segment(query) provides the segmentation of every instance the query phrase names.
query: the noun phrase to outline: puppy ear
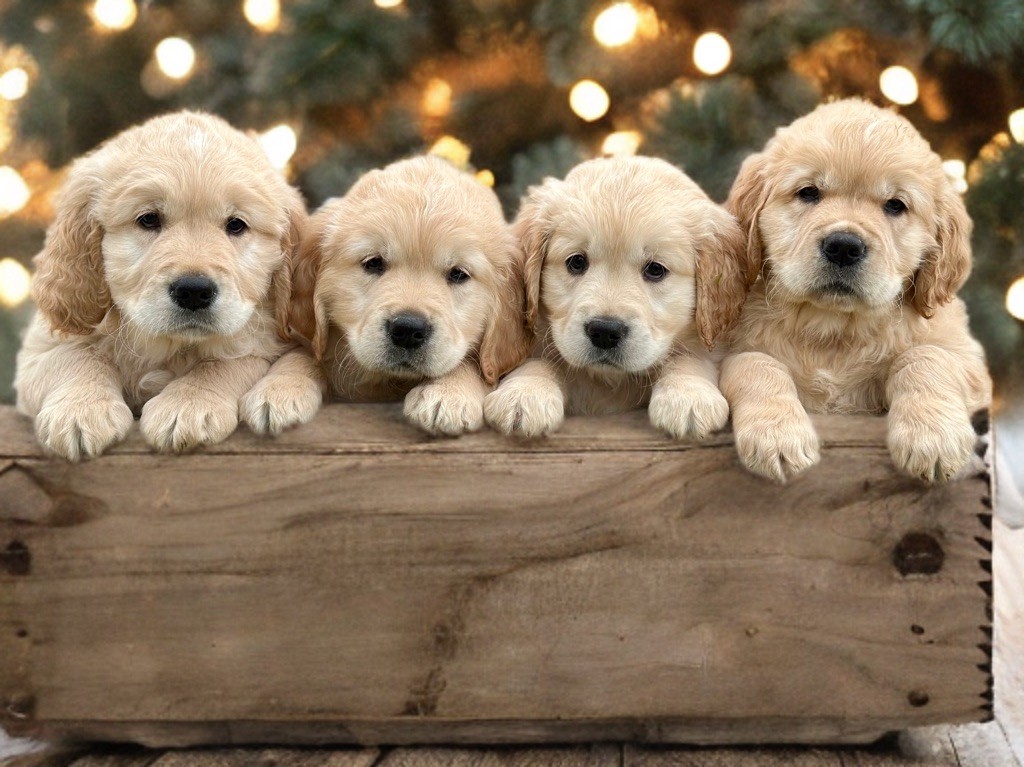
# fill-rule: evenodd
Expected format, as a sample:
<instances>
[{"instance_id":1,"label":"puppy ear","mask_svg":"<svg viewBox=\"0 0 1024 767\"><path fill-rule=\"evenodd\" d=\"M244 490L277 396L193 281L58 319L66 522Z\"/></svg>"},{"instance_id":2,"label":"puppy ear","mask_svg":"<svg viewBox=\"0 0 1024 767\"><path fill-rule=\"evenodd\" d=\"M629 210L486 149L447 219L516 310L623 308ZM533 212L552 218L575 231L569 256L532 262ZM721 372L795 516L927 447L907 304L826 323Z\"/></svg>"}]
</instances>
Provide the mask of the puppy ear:
<instances>
[{"instance_id":1,"label":"puppy ear","mask_svg":"<svg viewBox=\"0 0 1024 767\"><path fill-rule=\"evenodd\" d=\"M33 282L33 297L39 310L54 330L77 335L88 335L96 328L113 304L105 279L101 246L103 231L94 214L94 195L100 180L91 158L74 165L56 207L56 219L47 232L43 249L35 258L35 274Z\"/></svg>"},{"instance_id":2,"label":"puppy ear","mask_svg":"<svg viewBox=\"0 0 1024 767\"><path fill-rule=\"evenodd\" d=\"M510 256L501 271L497 288L497 302L483 336L479 352L479 366L484 379L488 384L495 385L500 377L520 364L531 353L534 337L532 323L528 321L525 264L525 253L514 243L509 243Z\"/></svg>"},{"instance_id":3,"label":"puppy ear","mask_svg":"<svg viewBox=\"0 0 1024 767\"><path fill-rule=\"evenodd\" d=\"M548 210L563 186L562 182L549 178L542 185L531 188L522 203L513 227L513 231L523 252L527 326L532 331L535 327L539 314L542 267L547 253L548 242L552 233L552 227Z\"/></svg>"},{"instance_id":4,"label":"puppy ear","mask_svg":"<svg viewBox=\"0 0 1024 767\"><path fill-rule=\"evenodd\" d=\"M289 225L283 234L281 240L281 247L284 258L283 266L274 273L272 284L272 294L278 334L283 341L291 340L289 325L289 318L292 288L292 276L298 251L304 238L308 222L308 217L304 203L297 191L292 188L289 216Z\"/></svg>"},{"instance_id":5,"label":"puppy ear","mask_svg":"<svg viewBox=\"0 0 1024 767\"><path fill-rule=\"evenodd\" d=\"M763 260L763 248L759 228L759 217L768 199L769 190L766 156L762 153L749 156L743 162L725 203L725 208L736 217L742 230L746 237L746 246L742 259L748 285L753 285L761 271Z\"/></svg>"},{"instance_id":6,"label":"puppy ear","mask_svg":"<svg viewBox=\"0 0 1024 767\"><path fill-rule=\"evenodd\" d=\"M708 215L709 231L697 245L696 280L697 301L696 308L696 321L699 334L708 350L713 349L715 340L731 327L740 315L750 285L746 257L748 244L747 239L735 218L722 208L711 203Z\"/></svg>"},{"instance_id":7,"label":"puppy ear","mask_svg":"<svg viewBox=\"0 0 1024 767\"><path fill-rule=\"evenodd\" d=\"M290 301L288 315L288 323L299 335L311 341L314 354L318 361L322 359L326 349L328 329L326 310L318 293L320 272L323 258L324 216L314 216L310 221L292 261Z\"/></svg>"},{"instance_id":8,"label":"puppy ear","mask_svg":"<svg viewBox=\"0 0 1024 767\"><path fill-rule=\"evenodd\" d=\"M938 226L937 247L927 254L914 276L912 288L912 301L916 310L922 317L930 318L938 307L950 302L969 277L971 266L971 256L970 239L973 225L960 196L948 183L937 205Z\"/></svg>"}]
</instances>

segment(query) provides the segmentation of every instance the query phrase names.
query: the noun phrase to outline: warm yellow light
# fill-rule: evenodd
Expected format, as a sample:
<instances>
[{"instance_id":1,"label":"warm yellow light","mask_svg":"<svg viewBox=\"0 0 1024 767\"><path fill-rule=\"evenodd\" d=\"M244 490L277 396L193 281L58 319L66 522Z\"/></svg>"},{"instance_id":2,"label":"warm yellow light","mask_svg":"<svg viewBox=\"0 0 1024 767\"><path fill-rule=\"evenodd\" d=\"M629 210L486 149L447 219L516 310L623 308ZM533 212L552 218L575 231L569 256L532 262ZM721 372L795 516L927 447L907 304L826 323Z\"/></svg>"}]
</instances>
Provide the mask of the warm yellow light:
<instances>
[{"instance_id":1,"label":"warm yellow light","mask_svg":"<svg viewBox=\"0 0 1024 767\"><path fill-rule=\"evenodd\" d=\"M259 136L258 140L273 166L279 169L284 169L296 150L297 146L297 137L295 132L288 124L281 124L270 129Z\"/></svg>"},{"instance_id":2,"label":"warm yellow light","mask_svg":"<svg viewBox=\"0 0 1024 767\"><path fill-rule=\"evenodd\" d=\"M484 169L477 172L475 175L476 180L485 186L492 187L495 185L495 178L493 172L487 169Z\"/></svg>"},{"instance_id":3,"label":"warm yellow light","mask_svg":"<svg viewBox=\"0 0 1024 767\"><path fill-rule=\"evenodd\" d=\"M956 191L961 194L965 193L968 188L968 183L966 179L966 163L962 160L954 159L943 161L942 166L945 173L952 183Z\"/></svg>"},{"instance_id":4,"label":"warm yellow light","mask_svg":"<svg viewBox=\"0 0 1024 767\"><path fill-rule=\"evenodd\" d=\"M602 145L602 153L606 155L618 156L621 155L634 155L638 149L642 139L642 135L637 131L617 131L608 135L605 139Z\"/></svg>"},{"instance_id":5,"label":"warm yellow light","mask_svg":"<svg viewBox=\"0 0 1024 767\"><path fill-rule=\"evenodd\" d=\"M606 114L610 106L610 99L606 90L599 84L592 80L581 80L572 87L569 96L570 107L575 114L584 120L590 122L597 120Z\"/></svg>"},{"instance_id":6,"label":"warm yellow light","mask_svg":"<svg viewBox=\"0 0 1024 767\"><path fill-rule=\"evenodd\" d=\"M121 31L130 28L137 18L137 7L134 0L96 0L92 7L91 14L94 20L99 26L112 31Z\"/></svg>"},{"instance_id":7,"label":"warm yellow light","mask_svg":"<svg viewBox=\"0 0 1024 767\"><path fill-rule=\"evenodd\" d=\"M1018 277L1011 285L1006 294L1006 307L1008 312L1016 319L1024 321L1024 277Z\"/></svg>"},{"instance_id":8,"label":"warm yellow light","mask_svg":"<svg viewBox=\"0 0 1024 767\"><path fill-rule=\"evenodd\" d=\"M374 0L374 4L379 8L388 9L395 8L403 4L403 0Z\"/></svg>"},{"instance_id":9,"label":"warm yellow light","mask_svg":"<svg viewBox=\"0 0 1024 767\"><path fill-rule=\"evenodd\" d=\"M917 100L919 91L916 76L908 69L901 66L890 66L881 73L879 81L880 89L885 97L897 104L904 105L912 104Z\"/></svg>"},{"instance_id":10,"label":"warm yellow light","mask_svg":"<svg viewBox=\"0 0 1024 767\"><path fill-rule=\"evenodd\" d=\"M3 258L0 262L0 304L10 308L16 307L25 301L29 294L31 287L31 277L26 268L16 260L9 258Z\"/></svg>"},{"instance_id":11,"label":"warm yellow light","mask_svg":"<svg viewBox=\"0 0 1024 767\"><path fill-rule=\"evenodd\" d=\"M18 212L26 205L31 196L29 188L17 170L8 166L1 166L0 171L0 218L6 217Z\"/></svg>"},{"instance_id":12,"label":"warm yellow light","mask_svg":"<svg viewBox=\"0 0 1024 767\"><path fill-rule=\"evenodd\" d=\"M422 99L421 106L425 115L438 118L445 117L451 110L452 88L445 80L438 78L432 78L427 84Z\"/></svg>"},{"instance_id":13,"label":"warm yellow light","mask_svg":"<svg viewBox=\"0 0 1024 767\"><path fill-rule=\"evenodd\" d=\"M163 40L156 46L155 55L158 67L167 77L177 80L185 79L192 72L195 62L195 50L189 42L181 38L171 37Z\"/></svg>"},{"instance_id":14,"label":"warm yellow light","mask_svg":"<svg viewBox=\"0 0 1024 767\"><path fill-rule=\"evenodd\" d=\"M607 47L617 47L630 43L636 38L640 21L640 16L636 7L629 2L618 2L609 6L599 13L593 24L593 35L598 42Z\"/></svg>"},{"instance_id":15,"label":"warm yellow light","mask_svg":"<svg viewBox=\"0 0 1024 767\"><path fill-rule=\"evenodd\" d=\"M281 18L280 0L244 0L243 7L244 16L253 27L262 32L269 33L274 31L279 27Z\"/></svg>"},{"instance_id":16,"label":"warm yellow light","mask_svg":"<svg viewBox=\"0 0 1024 767\"><path fill-rule=\"evenodd\" d=\"M16 67L3 74L0 78L0 97L9 101L15 101L25 96L28 90L29 79L27 71L20 67Z\"/></svg>"},{"instance_id":17,"label":"warm yellow light","mask_svg":"<svg viewBox=\"0 0 1024 767\"><path fill-rule=\"evenodd\" d=\"M1019 143L1024 143L1024 108L1016 110L1010 114L1008 120L1010 132L1014 139Z\"/></svg>"},{"instance_id":18,"label":"warm yellow light","mask_svg":"<svg viewBox=\"0 0 1024 767\"><path fill-rule=\"evenodd\" d=\"M721 34L714 32L709 32L701 35L696 40L693 51L693 61L698 70L708 75L716 75L724 71L731 61L731 47L728 41Z\"/></svg>"},{"instance_id":19,"label":"warm yellow light","mask_svg":"<svg viewBox=\"0 0 1024 767\"><path fill-rule=\"evenodd\" d=\"M438 139L430 149L429 153L446 159L458 168L465 168L468 164L471 152L470 148L464 143L452 136L445 135Z\"/></svg>"}]
</instances>

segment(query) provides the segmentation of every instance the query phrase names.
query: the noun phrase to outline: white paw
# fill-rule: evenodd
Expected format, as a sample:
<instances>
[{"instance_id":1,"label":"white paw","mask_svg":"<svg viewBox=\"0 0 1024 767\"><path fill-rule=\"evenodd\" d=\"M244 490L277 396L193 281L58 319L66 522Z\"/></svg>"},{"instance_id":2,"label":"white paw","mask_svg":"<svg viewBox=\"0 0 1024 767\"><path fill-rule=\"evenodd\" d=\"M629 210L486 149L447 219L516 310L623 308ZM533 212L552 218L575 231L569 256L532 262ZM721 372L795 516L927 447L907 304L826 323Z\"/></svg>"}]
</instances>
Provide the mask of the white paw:
<instances>
[{"instance_id":1,"label":"white paw","mask_svg":"<svg viewBox=\"0 0 1024 767\"><path fill-rule=\"evenodd\" d=\"M484 416L489 425L496 430L505 434L528 438L546 435L556 431L564 421L564 397L556 383L538 378L522 377L507 380L484 399Z\"/></svg>"},{"instance_id":2,"label":"white paw","mask_svg":"<svg viewBox=\"0 0 1024 767\"><path fill-rule=\"evenodd\" d=\"M947 481L967 465L973 454L976 436L965 408L962 414L914 412L915 407L893 407L888 420L888 445L894 463L901 471L930 483Z\"/></svg>"},{"instance_id":3,"label":"white paw","mask_svg":"<svg viewBox=\"0 0 1024 767\"><path fill-rule=\"evenodd\" d=\"M781 484L791 477L817 464L820 459L819 441L809 417L798 401L790 403L777 403L771 407L765 407L754 414L747 414L741 420L734 415L734 433L736 445L741 461L748 470Z\"/></svg>"},{"instance_id":4,"label":"white paw","mask_svg":"<svg viewBox=\"0 0 1024 767\"><path fill-rule=\"evenodd\" d=\"M238 423L238 401L228 397L219 397L208 391L172 385L144 405L140 420L140 428L149 445L162 452L180 452L202 445L220 442L232 434Z\"/></svg>"},{"instance_id":5,"label":"white paw","mask_svg":"<svg viewBox=\"0 0 1024 767\"><path fill-rule=\"evenodd\" d=\"M438 382L427 382L414 387L406 396L404 402L404 416L414 425L433 435L454 436L480 429L483 424L483 400L479 391L468 392L457 386Z\"/></svg>"},{"instance_id":6,"label":"white paw","mask_svg":"<svg viewBox=\"0 0 1024 767\"><path fill-rule=\"evenodd\" d=\"M255 434L278 435L286 428L309 422L316 415L323 399L318 383L305 376L276 376L272 374L260 380L239 402L239 416Z\"/></svg>"},{"instance_id":7,"label":"white paw","mask_svg":"<svg viewBox=\"0 0 1024 767\"><path fill-rule=\"evenodd\" d=\"M109 446L124 439L130 429L134 419L131 410L123 400L100 396L91 400L75 399L63 399L40 410L35 419L36 432L39 442L48 453L73 461L77 461L98 456Z\"/></svg>"},{"instance_id":8,"label":"white paw","mask_svg":"<svg viewBox=\"0 0 1024 767\"><path fill-rule=\"evenodd\" d=\"M653 426L677 439L702 439L710 433L724 428L729 418L729 406L725 398L713 384L703 381L697 381L683 388L679 386L655 385L648 408L649 417Z\"/></svg>"}]
</instances>

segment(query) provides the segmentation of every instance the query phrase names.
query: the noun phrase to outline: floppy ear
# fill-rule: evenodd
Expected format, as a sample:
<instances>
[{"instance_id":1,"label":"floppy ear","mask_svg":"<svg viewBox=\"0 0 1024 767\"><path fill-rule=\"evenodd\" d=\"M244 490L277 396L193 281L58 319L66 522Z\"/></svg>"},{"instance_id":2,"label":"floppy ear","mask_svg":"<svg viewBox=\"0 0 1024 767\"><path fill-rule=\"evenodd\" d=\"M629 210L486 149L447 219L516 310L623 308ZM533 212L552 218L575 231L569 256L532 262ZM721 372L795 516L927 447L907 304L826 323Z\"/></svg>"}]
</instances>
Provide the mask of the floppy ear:
<instances>
[{"instance_id":1,"label":"floppy ear","mask_svg":"<svg viewBox=\"0 0 1024 767\"><path fill-rule=\"evenodd\" d=\"M289 225L282 236L281 245L284 261L282 267L275 272L272 282L272 294L278 334L283 341L291 340L289 325L289 318L292 288L292 275L299 248L303 240L308 223L308 217L304 203L297 191L292 189L289 214Z\"/></svg>"},{"instance_id":2,"label":"floppy ear","mask_svg":"<svg viewBox=\"0 0 1024 767\"><path fill-rule=\"evenodd\" d=\"M916 310L922 317L931 318L936 308L950 302L969 277L971 266L971 256L970 239L973 225L960 195L947 183L944 191L938 202L938 224L937 247L928 253L914 276L912 291L912 301Z\"/></svg>"},{"instance_id":3,"label":"floppy ear","mask_svg":"<svg viewBox=\"0 0 1024 767\"><path fill-rule=\"evenodd\" d=\"M57 205L56 219L47 232L43 249L35 258L35 274L33 282L33 297L39 310L54 330L77 335L89 335L113 306L105 279L101 246L103 229L95 217L93 196L100 181L91 162L79 162L74 165Z\"/></svg>"},{"instance_id":4,"label":"floppy ear","mask_svg":"<svg viewBox=\"0 0 1024 767\"><path fill-rule=\"evenodd\" d=\"M539 315L541 275L551 233L551 224L548 214L548 208L562 186L562 182L549 178L542 185L531 188L521 204L517 217L513 225L513 231L523 253L527 327L534 330Z\"/></svg>"},{"instance_id":5,"label":"floppy ear","mask_svg":"<svg viewBox=\"0 0 1024 767\"><path fill-rule=\"evenodd\" d=\"M764 152L750 156L743 162L725 203L725 209L735 216L746 238L746 247L742 256L748 285L753 285L761 271L763 260L763 247L759 230L759 217L768 199L769 187L767 176L767 161Z\"/></svg>"},{"instance_id":6,"label":"floppy ear","mask_svg":"<svg viewBox=\"0 0 1024 767\"><path fill-rule=\"evenodd\" d=\"M479 352L479 364L484 380L491 385L495 385L500 377L514 368L528 356L532 348L534 337L532 323L528 322L525 274L525 255L515 243L509 242L510 255L501 271L497 288L497 302L483 336Z\"/></svg>"},{"instance_id":7,"label":"floppy ear","mask_svg":"<svg viewBox=\"0 0 1024 767\"><path fill-rule=\"evenodd\" d=\"M326 310L318 293L324 231L324 216L313 216L303 236L291 264L291 292L288 313L288 323L299 335L311 341L316 360L322 360L326 348L328 329Z\"/></svg>"},{"instance_id":8,"label":"floppy ear","mask_svg":"<svg viewBox=\"0 0 1024 767\"><path fill-rule=\"evenodd\" d=\"M750 285L747 262L747 239L735 218L722 208L712 203L708 215L710 225L703 239L697 244L696 281L697 300L696 309L696 322L701 338L708 350L713 349L715 340L731 327L740 315Z\"/></svg>"}]
</instances>

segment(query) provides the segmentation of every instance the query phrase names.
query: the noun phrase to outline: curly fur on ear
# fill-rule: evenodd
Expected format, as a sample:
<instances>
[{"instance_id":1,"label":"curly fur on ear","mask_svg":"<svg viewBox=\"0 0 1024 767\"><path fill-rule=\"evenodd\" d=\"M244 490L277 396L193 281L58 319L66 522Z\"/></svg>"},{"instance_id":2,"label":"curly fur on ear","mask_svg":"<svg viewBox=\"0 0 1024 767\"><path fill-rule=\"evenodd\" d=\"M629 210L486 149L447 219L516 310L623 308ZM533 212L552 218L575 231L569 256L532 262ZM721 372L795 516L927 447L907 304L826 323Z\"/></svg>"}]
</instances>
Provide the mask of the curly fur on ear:
<instances>
[{"instance_id":1,"label":"curly fur on ear","mask_svg":"<svg viewBox=\"0 0 1024 767\"><path fill-rule=\"evenodd\" d=\"M742 230L746 236L746 251L742 254L748 285L753 285L761 271L763 260L763 247L759 227L759 217L768 199L769 189L766 173L767 160L765 154L755 154L746 158L741 167L725 203L725 208L736 217Z\"/></svg>"},{"instance_id":2,"label":"curly fur on ear","mask_svg":"<svg viewBox=\"0 0 1024 767\"><path fill-rule=\"evenodd\" d=\"M322 262L322 245L327 215L318 214L311 218L292 260L290 275L290 299L288 307L288 321L292 329L302 337L311 341L316 359L321 361L326 350L328 327L326 310L318 293L319 274Z\"/></svg>"},{"instance_id":3,"label":"curly fur on ear","mask_svg":"<svg viewBox=\"0 0 1024 767\"><path fill-rule=\"evenodd\" d=\"M281 268L274 274L272 282L272 292L276 322L279 337L286 341L291 340L289 321L292 287L292 273L298 250L303 240L308 221L305 205L298 192L289 187L291 200L289 215L289 225L283 234L281 244L284 262Z\"/></svg>"},{"instance_id":4,"label":"curly fur on ear","mask_svg":"<svg viewBox=\"0 0 1024 767\"><path fill-rule=\"evenodd\" d=\"M938 201L938 220L937 247L927 255L915 274L911 291L911 300L917 312L924 318L932 317L937 307L949 303L967 280L971 269L971 256L970 239L973 225L960 196L948 183Z\"/></svg>"},{"instance_id":5,"label":"curly fur on ear","mask_svg":"<svg viewBox=\"0 0 1024 767\"><path fill-rule=\"evenodd\" d=\"M524 278L526 293L526 316L527 326L532 330L535 326L539 315L542 266L546 256L548 243L551 233L551 223L547 215L547 208L550 198L560 189L562 182L550 177L541 185L530 188L513 224L513 231L522 249L524 257Z\"/></svg>"},{"instance_id":6,"label":"curly fur on ear","mask_svg":"<svg viewBox=\"0 0 1024 767\"><path fill-rule=\"evenodd\" d=\"M85 336L91 333L113 305L105 278L101 245L104 231L93 215L94 195L101 178L94 167L94 159L88 156L74 165L57 205L56 219L48 230L43 249L35 258L35 274L33 282L33 297L40 311L55 331Z\"/></svg>"},{"instance_id":7,"label":"curly fur on ear","mask_svg":"<svg viewBox=\"0 0 1024 767\"><path fill-rule=\"evenodd\" d=\"M696 266L696 287L697 291L696 322L702 341L709 350L713 349L716 339L729 329L740 315L750 284L746 260L748 242L743 231L733 216L718 206L711 204L708 216L711 223L710 230L698 244L698 254Z\"/></svg>"},{"instance_id":8,"label":"curly fur on ear","mask_svg":"<svg viewBox=\"0 0 1024 767\"><path fill-rule=\"evenodd\" d=\"M499 277L500 282L497 288L497 303L486 329L480 346L479 357L480 370L485 381L494 386L499 378L520 364L530 353L534 340L533 323L528 321L525 264L525 253L511 241L509 247L510 254Z\"/></svg>"}]
</instances>

